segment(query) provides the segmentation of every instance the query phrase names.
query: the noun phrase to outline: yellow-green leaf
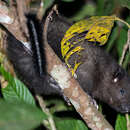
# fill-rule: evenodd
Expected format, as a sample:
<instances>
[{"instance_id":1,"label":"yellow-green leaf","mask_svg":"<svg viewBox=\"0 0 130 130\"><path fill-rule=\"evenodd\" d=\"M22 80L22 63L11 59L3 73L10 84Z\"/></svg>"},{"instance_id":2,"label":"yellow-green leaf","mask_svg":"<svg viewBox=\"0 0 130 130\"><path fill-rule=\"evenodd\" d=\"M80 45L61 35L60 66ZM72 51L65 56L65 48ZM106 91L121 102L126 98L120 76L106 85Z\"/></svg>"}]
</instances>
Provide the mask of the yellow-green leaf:
<instances>
[{"instance_id":1,"label":"yellow-green leaf","mask_svg":"<svg viewBox=\"0 0 130 130\"><path fill-rule=\"evenodd\" d=\"M77 60L75 60L75 64L74 67L71 66L68 61L71 56L75 54L79 57L80 56L81 58L81 56L80 52L84 50L84 49L80 43L81 41L86 40L91 43L99 44L100 45L104 45L107 41L114 23L115 17L116 16L93 16L88 19L82 20L76 23L69 28L64 36L64 37L61 42L61 49L62 55L64 58L66 63L71 70L73 75L78 67L81 63L82 62L77 62ZM80 61L79 59L78 57L78 61Z\"/></svg>"},{"instance_id":2,"label":"yellow-green leaf","mask_svg":"<svg viewBox=\"0 0 130 130\"><path fill-rule=\"evenodd\" d=\"M114 23L115 16L93 16L95 17L91 17L90 20L92 22L91 26L90 26L87 34L85 38L86 39L88 39L88 41L97 42L99 42L100 45L104 45L108 39L109 36Z\"/></svg>"}]
</instances>

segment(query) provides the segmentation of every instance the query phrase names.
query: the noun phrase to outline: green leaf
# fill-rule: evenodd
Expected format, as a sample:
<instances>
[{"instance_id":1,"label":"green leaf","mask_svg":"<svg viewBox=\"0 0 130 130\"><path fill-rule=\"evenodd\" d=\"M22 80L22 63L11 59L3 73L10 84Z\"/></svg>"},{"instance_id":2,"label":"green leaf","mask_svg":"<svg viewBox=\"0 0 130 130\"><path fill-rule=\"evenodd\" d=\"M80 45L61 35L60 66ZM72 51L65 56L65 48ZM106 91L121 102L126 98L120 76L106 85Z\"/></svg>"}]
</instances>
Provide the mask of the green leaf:
<instances>
[{"instance_id":1,"label":"green leaf","mask_svg":"<svg viewBox=\"0 0 130 130\"><path fill-rule=\"evenodd\" d=\"M47 117L42 111L35 106L21 102L13 101L15 102L9 102L1 100L0 101L0 130L29 130L33 128L35 128L44 120L42 119L46 119Z\"/></svg>"},{"instance_id":2,"label":"green leaf","mask_svg":"<svg viewBox=\"0 0 130 130\"><path fill-rule=\"evenodd\" d=\"M102 14L107 15L112 15L115 8L115 6L117 6L116 2L113 0L109 0L105 1L103 12L104 10L104 13Z\"/></svg>"},{"instance_id":3,"label":"green leaf","mask_svg":"<svg viewBox=\"0 0 130 130\"><path fill-rule=\"evenodd\" d=\"M95 5L91 3L89 4L85 4L73 17L69 20L77 21L82 19L87 16L90 16L95 15L96 9Z\"/></svg>"},{"instance_id":4,"label":"green leaf","mask_svg":"<svg viewBox=\"0 0 130 130\"><path fill-rule=\"evenodd\" d=\"M115 130L127 130L126 121L126 119L124 115L118 114L116 121Z\"/></svg>"},{"instance_id":5,"label":"green leaf","mask_svg":"<svg viewBox=\"0 0 130 130\"><path fill-rule=\"evenodd\" d=\"M16 100L23 101L29 104L31 104L35 105L35 101L33 97L27 88L22 82L17 79L12 77L8 72L7 73L1 65L0 67L0 71L3 76L4 76L5 80L9 81L8 82L8 86L6 88L2 88L2 93L4 97L5 100L13 101Z\"/></svg>"},{"instance_id":6,"label":"green leaf","mask_svg":"<svg viewBox=\"0 0 130 130\"><path fill-rule=\"evenodd\" d=\"M109 52L111 50L114 45L116 39L117 39L119 29L120 28L116 27L112 30L110 37L109 37L106 47L107 45L106 50Z\"/></svg>"},{"instance_id":7,"label":"green leaf","mask_svg":"<svg viewBox=\"0 0 130 130\"><path fill-rule=\"evenodd\" d=\"M120 4L123 6L128 8L129 10L130 8L130 0L119 0Z\"/></svg>"},{"instance_id":8,"label":"green leaf","mask_svg":"<svg viewBox=\"0 0 130 130\"><path fill-rule=\"evenodd\" d=\"M96 15L101 16L111 15L112 11L113 12L115 5L116 2L113 0L97 0L97 8Z\"/></svg>"},{"instance_id":9,"label":"green leaf","mask_svg":"<svg viewBox=\"0 0 130 130\"><path fill-rule=\"evenodd\" d=\"M105 1L103 0L98 0L97 3L97 14L98 16L102 16L104 13L104 7Z\"/></svg>"},{"instance_id":10,"label":"green leaf","mask_svg":"<svg viewBox=\"0 0 130 130\"><path fill-rule=\"evenodd\" d=\"M63 0L61 1L68 2L73 2L75 0Z\"/></svg>"},{"instance_id":11,"label":"green leaf","mask_svg":"<svg viewBox=\"0 0 130 130\"><path fill-rule=\"evenodd\" d=\"M57 118L56 125L57 130L88 130L87 126L80 120L72 119L60 119L62 118L58 119Z\"/></svg>"}]
</instances>

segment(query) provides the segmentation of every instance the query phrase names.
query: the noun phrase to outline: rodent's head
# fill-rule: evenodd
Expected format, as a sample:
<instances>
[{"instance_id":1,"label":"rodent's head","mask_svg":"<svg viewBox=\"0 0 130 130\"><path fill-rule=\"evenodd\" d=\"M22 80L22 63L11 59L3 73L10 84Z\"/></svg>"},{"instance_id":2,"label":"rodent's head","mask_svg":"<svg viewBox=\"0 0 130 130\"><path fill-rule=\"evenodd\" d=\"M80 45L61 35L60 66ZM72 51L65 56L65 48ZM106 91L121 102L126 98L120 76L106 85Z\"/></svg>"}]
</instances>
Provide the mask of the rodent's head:
<instances>
[{"instance_id":1,"label":"rodent's head","mask_svg":"<svg viewBox=\"0 0 130 130\"><path fill-rule=\"evenodd\" d=\"M104 102L108 103L111 107L118 111L122 113L130 112L130 78L127 74L125 70L116 63L114 61L112 62L111 62L105 70L103 75L102 75L103 77L101 82L101 86L98 87L100 87L105 86L103 87L102 100L104 100Z\"/></svg>"}]
</instances>

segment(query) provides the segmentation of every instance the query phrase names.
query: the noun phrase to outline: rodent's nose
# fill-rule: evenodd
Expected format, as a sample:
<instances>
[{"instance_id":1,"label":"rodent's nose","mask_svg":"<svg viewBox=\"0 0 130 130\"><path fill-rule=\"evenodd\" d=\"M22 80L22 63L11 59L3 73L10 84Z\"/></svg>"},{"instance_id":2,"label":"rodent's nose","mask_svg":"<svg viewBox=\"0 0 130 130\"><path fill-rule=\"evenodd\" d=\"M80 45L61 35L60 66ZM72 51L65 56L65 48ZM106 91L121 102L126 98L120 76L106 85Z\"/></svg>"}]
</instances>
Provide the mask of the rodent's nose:
<instances>
[{"instance_id":1,"label":"rodent's nose","mask_svg":"<svg viewBox=\"0 0 130 130\"><path fill-rule=\"evenodd\" d=\"M127 105L121 105L121 111L122 113L126 113L130 112L130 104L125 104Z\"/></svg>"}]
</instances>

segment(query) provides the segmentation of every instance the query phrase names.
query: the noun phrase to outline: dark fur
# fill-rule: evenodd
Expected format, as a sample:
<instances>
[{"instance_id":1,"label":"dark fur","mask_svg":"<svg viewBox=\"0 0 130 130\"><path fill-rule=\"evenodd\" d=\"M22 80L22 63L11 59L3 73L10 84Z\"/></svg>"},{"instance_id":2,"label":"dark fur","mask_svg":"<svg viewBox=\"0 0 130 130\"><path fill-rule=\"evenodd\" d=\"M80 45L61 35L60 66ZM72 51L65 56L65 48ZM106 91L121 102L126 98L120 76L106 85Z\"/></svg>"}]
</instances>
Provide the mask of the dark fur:
<instances>
[{"instance_id":1,"label":"dark fur","mask_svg":"<svg viewBox=\"0 0 130 130\"><path fill-rule=\"evenodd\" d=\"M122 67L120 67L112 57L100 47L88 42L89 41L82 41L84 42L83 44L86 51L83 51L83 61L86 61L81 65L80 65L76 72L77 76L77 79L84 90L84 91L88 93L93 97L98 99L110 105L111 107L120 112L129 112L130 110L130 78ZM60 52L60 49L53 46L55 45L52 44L59 45L63 37L63 35L69 27L70 23L64 22L61 16L56 16L55 12L52 17L54 17L53 18L49 25L48 32L48 41L51 46L55 49L55 52ZM71 64L73 61L74 55L72 55L70 59ZM114 80L116 77L118 80L115 84ZM64 26L61 25L65 24L64 25Z\"/></svg>"},{"instance_id":2,"label":"dark fur","mask_svg":"<svg viewBox=\"0 0 130 130\"><path fill-rule=\"evenodd\" d=\"M93 97L98 99L110 105L111 107L120 112L129 112L130 110L130 77L126 74L125 70L121 68L111 56L99 47L96 46L91 43L86 42L88 41L82 41L84 42L84 46L87 50L82 52L84 57L85 62L78 68L76 72L77 76L77 79L84 90L84 91L88 93ZM37 93L49 94L56 93L61 95L61 91L55 81L53 79L53 85L51 85L51 78L48 74L44 73L43 77L39 77L39 75L36 69L35 68L35 62L33 62L33 58L34 58L25 48L20 41L16 40L10 33L8 33L7 46L7 53L9 58L12 62L15 68L26 84L27 85ZM48 30L47 34L48 42L61 59L60 42L68 28L70 27L71 23L67 22L67 20L63 17L59 16L54 13L53 12L51 20L52 19L49 23ZM114 80L116 77L118 80L115 84ZM71 61L73 61L73 55L70 60Z\"/></svg>"}]
</instances>

